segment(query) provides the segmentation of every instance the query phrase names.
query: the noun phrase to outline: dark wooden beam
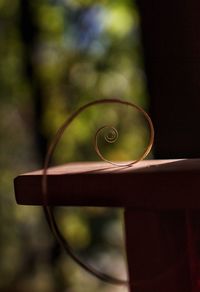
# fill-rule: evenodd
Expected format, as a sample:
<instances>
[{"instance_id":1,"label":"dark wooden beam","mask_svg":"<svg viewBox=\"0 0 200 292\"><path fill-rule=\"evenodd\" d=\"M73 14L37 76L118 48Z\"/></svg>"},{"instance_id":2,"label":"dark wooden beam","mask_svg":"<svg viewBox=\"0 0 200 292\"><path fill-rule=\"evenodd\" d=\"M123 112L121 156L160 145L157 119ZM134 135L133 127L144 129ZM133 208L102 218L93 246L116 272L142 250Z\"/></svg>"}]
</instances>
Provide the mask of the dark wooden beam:
<instances>
[{"instance_id":1,"label":"dark wooden beam","mask_svg":"<svg viewBox=\"0 0 200 292\"><path fill-rule=\"evenodd\" d=\"M50 168L48 172L48 190L47 197L50 205L81 206L99 206L122 207L130 207L150 209L171 209L200 208L199 192L198 192L200 177L200 159L193 159L189 160L151 160L141 162L131 167L113 167L106 163L99 162L81 163L72 163L57 167ZM19 175L15 180L15 191L18 204L39 205L43 205L43 198L41 185L42 177L42 170Z\"/></svg>"}]
</instances>

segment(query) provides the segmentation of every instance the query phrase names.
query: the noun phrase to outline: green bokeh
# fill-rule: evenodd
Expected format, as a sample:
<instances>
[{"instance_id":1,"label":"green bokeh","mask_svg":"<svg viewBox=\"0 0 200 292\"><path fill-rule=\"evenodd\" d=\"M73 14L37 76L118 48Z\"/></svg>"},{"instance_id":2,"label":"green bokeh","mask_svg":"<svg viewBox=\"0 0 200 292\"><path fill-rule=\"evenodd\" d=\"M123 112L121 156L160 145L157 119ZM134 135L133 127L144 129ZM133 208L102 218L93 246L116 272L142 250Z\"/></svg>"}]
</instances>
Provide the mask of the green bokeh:
<instances>
[{"instance_id":1,"label":"green bokeh","mask_svg":"<svg viewBox=\"0 0 200 292\"><path fill-rule=\"evenodd\" d=\"M15 0L11 2L0 0L1 27L0 42L0 113L1 117L0 138L0 239L0 291L26 291L41 292L68 291L72 292L93 291L113 292L113 287L102 283L77 267L60 249L50 233L41 210L37 207L17 206L14 199L13 178L21 173L42 167L46 147L60 126L70 114L83 104L98 98L120 98L134 102L146 108L148 103L145 88L145 78L143 70L143 63L140 51L139 18L135 4L130 1L85 1L81 0L49 1L30 1ZM66 132L60 142L53 158L53 164L65 163L69 161L98 160L92 145L93 137L97 128L105 124L113 124L119 129L119 141L114 145L108 145L101 140L100 145L106 158L117 160L131 160L137 158L143 150L148 138L147 126L139 114L124 107L110 106L94 107L81 114ZM64 233L83 258L107 271L120 277L126 277L123 242L122 211L103 208L88 208L82 209L56 210L57 219ZM115 292L125 292L127 288L115 287Z\"/></svg>"}]
</instances>

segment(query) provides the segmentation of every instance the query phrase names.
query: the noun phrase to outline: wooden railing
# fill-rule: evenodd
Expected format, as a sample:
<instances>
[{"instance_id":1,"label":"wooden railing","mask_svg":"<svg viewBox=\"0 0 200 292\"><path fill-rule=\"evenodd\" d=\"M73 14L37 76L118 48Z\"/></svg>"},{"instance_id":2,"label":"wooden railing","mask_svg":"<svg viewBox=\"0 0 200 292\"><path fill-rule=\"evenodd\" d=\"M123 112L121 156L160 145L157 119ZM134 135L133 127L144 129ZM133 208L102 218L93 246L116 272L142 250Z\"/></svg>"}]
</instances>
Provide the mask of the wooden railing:
<instances>
[{"instance_id":1,"label":"wooden railing","mask_svg":"<svg viewBox=\"0 0 200 292\"><path fill-rule=\"evenodd\" d=\"M84 163L72 163L49 169L47 175L47 203L52 206L96 206L123 207L125 211L125 228L130 288L130 292L195 292L200 291L200 246L198 246L200 237L200 222L195 217L200 207L199 187L200 183L200 159L184 159L182 160L155 160L143 161L132 167L114 167L102 162ZM41 185L43 172L40 170L18 176L15 180L15 191L17 203L27 205L40 205L45 204Z\"/></svg>"}]
</instances>

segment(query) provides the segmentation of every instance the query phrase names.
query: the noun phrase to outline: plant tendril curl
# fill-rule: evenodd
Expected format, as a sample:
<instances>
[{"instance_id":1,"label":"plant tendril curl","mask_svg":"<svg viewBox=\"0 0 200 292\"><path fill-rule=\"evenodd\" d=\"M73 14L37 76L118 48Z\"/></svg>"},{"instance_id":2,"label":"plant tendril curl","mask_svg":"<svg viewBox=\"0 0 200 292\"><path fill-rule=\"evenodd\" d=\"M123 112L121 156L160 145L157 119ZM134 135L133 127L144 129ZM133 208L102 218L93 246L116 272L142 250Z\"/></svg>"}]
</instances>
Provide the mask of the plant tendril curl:
<instances>
[{"instance_id":1,"label":"plant tendril curl","mask_svg":"<svg viewBox=\"0 0 200 292\"><path fill-rule=\"evenodd\" d=\"M116 166L131 166L137 163L145 158L149 153L153 145L154 139L154 130L152 122L150 118L146 112L140 107L130 102L118 99L112 99L101 99L93 101L84 105L77 110L68 118L65 121L59 129L56 134L48 149L45 159L43 171L42 182L43 206L44 212L49 226L52 232L57 240L71 258L84 269L96 277L103 281L111 284L122 285L128 285L128 280L124 280L113 277L102 272L83 262L76 254L63 236L56 222L54 214L53 209L48 203L47 190L48 189L47 182L47 178L48 168L53 154L57 145L65 131L68 127L79 114L88 108L95 105L112 103L126 105L131 107L137 110L144 116L148 123L149 129L150 129L149 142L143 154L138 159L131 162L125 163L118 163L112 162L106 159L101 153L98 146L98 136L102 131L110 128L111 132L104 136L105 140L109 143L113 143L117 140L118 136L118 132L114 127L106 125L98 129L95 135L94 142L94 146L97 154L102 160L112 164Z\"/></svg>"}]
</instances>

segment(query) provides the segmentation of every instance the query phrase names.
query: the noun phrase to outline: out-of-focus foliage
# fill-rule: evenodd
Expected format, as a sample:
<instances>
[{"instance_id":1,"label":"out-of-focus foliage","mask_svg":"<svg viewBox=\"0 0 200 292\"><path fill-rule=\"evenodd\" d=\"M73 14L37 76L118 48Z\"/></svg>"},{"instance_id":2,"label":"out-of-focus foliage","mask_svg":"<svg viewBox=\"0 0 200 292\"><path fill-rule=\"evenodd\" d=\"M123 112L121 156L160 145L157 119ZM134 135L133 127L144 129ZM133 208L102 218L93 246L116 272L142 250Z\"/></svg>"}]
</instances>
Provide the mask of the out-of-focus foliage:
<instances>
[{"instance_id":1,"label":"out-of-focus foliage","mask_svg":"<svg viewBox=\"0 0 200 292\"><path fill-rule=\"evenodd\" d=\"M42 166L46 146L59 127L70 114L81 105L98 98L118 98L130 100L146 108L145 82L140 51L139 32L139 17L134 2L129 0L102 1L80 0L16 0L10 1L0 0L0 113L1 117L0 138L0 254L0 291L26 291L35 292L68 291L72 292L93 291L128 291L123 287L115 287L102 283L79 268L64 254L50 234L40 208L17 206L14 199L13 178L18 174ZM109 105L94 107L81 114L65 134L59 144L53 159L56 164L72 161L98 159L91 146L95 129L105 124L113 124L119 128L119 139L115 146L106 145L101 140L100 145L106 158L117 160L135 159L143 150L148 136L146 126L139 114L123 106ZM104 208L86 208L82 210L74 208L67 211L63 209L57 210L57 218L63 232L82 257L99 268L121 278L126 277L125 260L123 254L123 232L119 222L122 222L121 212Z\"/></svg>"}]
</instances>

